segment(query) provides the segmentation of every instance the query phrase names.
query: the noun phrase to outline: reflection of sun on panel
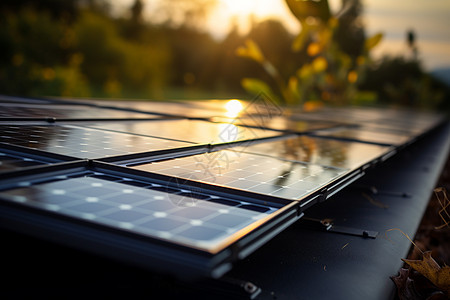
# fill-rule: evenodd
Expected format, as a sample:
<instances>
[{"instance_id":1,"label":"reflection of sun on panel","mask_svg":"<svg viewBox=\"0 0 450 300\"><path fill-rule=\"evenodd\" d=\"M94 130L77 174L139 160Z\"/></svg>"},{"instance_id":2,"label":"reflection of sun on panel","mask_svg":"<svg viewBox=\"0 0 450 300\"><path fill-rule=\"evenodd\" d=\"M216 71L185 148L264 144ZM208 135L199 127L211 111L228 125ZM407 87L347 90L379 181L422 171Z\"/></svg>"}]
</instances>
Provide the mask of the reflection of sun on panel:
<instances>
[{"instance_id":1,"label":"reflection of sun on panel","mask_svg":"<svg viewBox=\"0 0 450 300\"><path fill-rule=\"evenodd\" d=\"M243 106L239 100L234 99L229 101L225 104L226 111L225 116L229 118L234 118L238 117L240 113L243 109Z\"/></svg>"},{"instance_id":2,"label":"reflection of sun on panel","mask_svg":"<svg viewBox=\"0 0 450 300\"><path fill-rule=\"evenodd\" d=\"M222 123L218 125L219 131L219 135L218 133L219 140L215 142L223 142L223 143L236 141L238 139L239 135L239 128L232 124Z\"/></svg>"}]
</instances>

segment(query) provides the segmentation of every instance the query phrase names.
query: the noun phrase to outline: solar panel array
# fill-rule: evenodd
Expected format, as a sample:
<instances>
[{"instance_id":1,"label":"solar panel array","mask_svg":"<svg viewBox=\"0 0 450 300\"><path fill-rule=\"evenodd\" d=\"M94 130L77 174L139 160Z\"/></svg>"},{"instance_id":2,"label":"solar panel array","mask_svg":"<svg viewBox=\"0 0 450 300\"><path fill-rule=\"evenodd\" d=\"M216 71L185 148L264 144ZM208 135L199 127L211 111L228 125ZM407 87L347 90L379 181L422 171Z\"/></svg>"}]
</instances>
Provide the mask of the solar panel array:
<instances>
[{"instance_id":1,"label":"solar panel array","mask_svg":"<svg viewBox=\"0 0 450 300\"><path fill-rule=\"evenodd\" d=\"M267 100L246 102L240 112L228 112L224 101L170 102L115 102L54 100L0 97L0 205L4 226L20 223L25 232L38 235L46 231L58 234L61 243L73 238L90 251L104 245L104 252L111 254L116 249L144 256L149 266L171 273L199 273L210 276L219 276L228 271L232 262L249 254L266 241L300 218L307 207L329 197L364 174L371 167L383 161L439 125L443 119L433 114L353 108L324 109L311 113L299 112L289 113Z\"/></svg>"}]
</instances>

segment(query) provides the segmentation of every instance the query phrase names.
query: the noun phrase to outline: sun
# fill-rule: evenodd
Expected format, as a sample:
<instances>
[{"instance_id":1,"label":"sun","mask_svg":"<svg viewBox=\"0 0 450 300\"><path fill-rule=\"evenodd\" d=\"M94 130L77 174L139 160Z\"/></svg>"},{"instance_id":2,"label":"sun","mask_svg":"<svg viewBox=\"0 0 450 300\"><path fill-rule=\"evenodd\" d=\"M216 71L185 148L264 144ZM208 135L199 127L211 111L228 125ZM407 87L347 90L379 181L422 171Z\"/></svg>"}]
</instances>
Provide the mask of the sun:
<instances>
[{"instance_id":1,"label":"sun","mask_svg":"<svg viewBox=\"0 0 450 300\"><path fill-rule=\"evenodd\" d=\"M240 113L243 109L244 108L242 104L239 100L233 99L229 101L225 104L226 113L225 116L230 118L234 118L238 117Z\"/></svg>"},{"instance_id":2,"label":"sun","mask_svg":"<svg viewBox=\"0 0 450 300\"><path fill-rule=\"evenodd\" d=\"M282 22L290 32L299 32L299 23L291 13L283 0L217 0L217 4L209 17L208 24L214 36L223 38L233 25L237 25L240 31L245 34L251 27L253 21L259 21L270 18L276 18Z\"/></svg>"},{"instance_id":3,"label":"sun","mask_svg":"<svg viewBox=\"0 0 450 300\"><path fill-rule=\"evenodd\" d=\"M255 12L258 8L258 1L252 0L219 0L219 6L220 8L225 10L227 14L234 16L247 16L255 13Z\"/></svg>"}]
</instances>

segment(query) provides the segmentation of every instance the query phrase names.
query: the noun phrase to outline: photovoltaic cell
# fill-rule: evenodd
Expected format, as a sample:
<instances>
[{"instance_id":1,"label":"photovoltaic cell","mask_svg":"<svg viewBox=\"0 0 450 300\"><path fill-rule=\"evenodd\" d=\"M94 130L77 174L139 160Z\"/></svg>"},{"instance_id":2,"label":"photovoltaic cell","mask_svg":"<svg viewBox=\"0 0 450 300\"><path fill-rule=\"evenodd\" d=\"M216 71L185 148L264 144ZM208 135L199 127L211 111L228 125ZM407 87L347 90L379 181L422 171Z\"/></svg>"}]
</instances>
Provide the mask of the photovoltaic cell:
<instances>
[{"instance_id":1,"label":"photovoltaic cell","mask_svg":"<svg viewBox=\"0 0 450 300\"><path fill-rule=\"evenodd\" d=\"M260 129L245 127L227 123L216 123L205 121L183 119L185 120L167 120L147 121L128 123L115 123L107 122L97 123L89 126L95 128L125 132L131 132L135 134L173 139L187 142L203 144L215 144L257 139L278 136L282 134L276 131Z\"/></svg>"},{"instance_id":2,"label":"photovoltaic cell","mask_svg":"<svg viewBox=\"0 0 450 300\"><path fill-rule=\"evenodd\" d=\"M303 162L338 168L349 169L354 169L362 166L370 162L391 151L391 147L382 146L362 143L319 138L302 135L304 136L290 137L281 140L269 141L263 143L251 144L245 147L235 148L235 151L246 152L275 157L279 159Z\"/></svg>"},{"instance_id":3,"label":"photovoltaic cell","mask_svg":"<svg viewBox=\"0 0 450 300\"><path fill-rule=\"evenodd\" d=\"M153 151L188 146L190 144L169 140L156 138L137 136L128 134L104 131L67 125L62 126L58 125L50 125L46 126L34 125L0 125L0 142L31 148L78 158L99 158L133 153Z\"/></svg>"},{"instance_id":4,"label":"photovoltaic cell","mask_svg":"<svg viewBox=\"0 0 450 300\"><path fill-rule=\"evenodd\" d=\"M224 198L212 195L207 195L208 200L193 198L196 194L183 194L180 190L178 195L156 190L151 183L146 188L129 185L132 181L125 178L115 178L116 182L100 178L105 174L98 174L88 177L72 178L7 190L0 192L0 198L20 203L29 206L122 230L133 232L145 236L204 250L213 252L221 248L232 235L274 212L278 209L269 205L259 205L241 201Z\"/></svg>"},{"instance_id":5,"label":"photovoltaic cell","mask_svg":"<svg viewBox=\"0 0 450 300\"><path fill-rule=\"evenodd\" d=\"M241 152L225 150L214 152L136 166L132 167L137 169L176 177L191 180L263 194L287 199L296 200L318 189L343 175L348 169L330 167L300 162L282 160L276 158Z\"/></svg>"}]
</instances>

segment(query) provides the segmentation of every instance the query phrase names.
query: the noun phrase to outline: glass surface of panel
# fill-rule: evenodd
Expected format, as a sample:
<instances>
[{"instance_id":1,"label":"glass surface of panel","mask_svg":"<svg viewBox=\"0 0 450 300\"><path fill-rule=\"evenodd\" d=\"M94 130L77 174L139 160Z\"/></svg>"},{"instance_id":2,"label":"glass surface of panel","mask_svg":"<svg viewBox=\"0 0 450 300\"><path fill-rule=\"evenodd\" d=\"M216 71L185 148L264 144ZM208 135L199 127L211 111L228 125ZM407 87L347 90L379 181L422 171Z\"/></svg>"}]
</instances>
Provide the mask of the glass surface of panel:
<instances>
[{"instance_id":1,"label":"glass surface of panel","mask_svg":"<svg viewBox=\"0 0 450 300\"><path fill-rule=\"evenodd\" d=\"M326 136L338 138L349 139L357 141L379 144L386 145L401 145L407 142L411 139L411 136L398 133L373 131L372 130L355 128L338 128L340 129L317 131L314 132L314 135L322 136Z\"/></svg>"},{"instance_id":2,"label":"glass surface of panel","mask_svg":"<svg viewBox=\"0 0 450 300\"><path fill-rule=\"evenodd\" d=\"M319 138L307 136L297 136L299 137L287 138L282 140L270 141L246 146L248 147L237 148L238 151L242 151L276 157L286 160L298 161L334 167L338 168L351 169L357 168L383 155L390 151L390 147L361 143Z\"/></svg>"},{"instance_id":3,"label":"glass surface of panel","mask_svg":"<svg viewBox=\"0 0 450 300\"><path fill-rule=\"evenodd\" d=\"M0 192L0 198L8 200L103 225L136 233L142 235L209 251L222 247L232 235L275 212L277 208L266 205L257 205L242 201L232 200L211 195L205 195L207 200L190 197L193 194L183 194L183 190L177 194L173 194L162 191L154 190L152 184L148 184L148 188L139 187L120 182L107 181L101 174L91 177L73 178L12 189Z\"/></svg>"},{"instance_id":4,"label":"glass surface of panel","mask_svg":"<svg viewBox=\"0 0 450 300\"><path fill-rule=\"evenodd\" d=\"M36 166L46 164L44 161L42 161L35 159L20 156L20 155L16 154L4 153L0 151L0 172L4 172L16 170L21 168L28 167Z\"/></svg>"},{"instance_id":5,"label":"glass surface of panel","mask_svg":"<svg viewBox=\"0 0 450 300\"><path fill-rule=\"evenodd\" d=\"M194 118L200 118L225 117L229 115L229 111L227 109L227 104L230 100L213 100L191 101L184 100L178 101L179 100L169 101L134 101L130 100L125 102L119 101L108 102L104 100L77 100L83 103L93 104L101 106L106 104L113 107L130 109L130 108L144 112L154 113L181 117ZM249 104L244 101L239 100L243 107L245 107Z\"/></svg>"},{"instance_id":6,"label":"glass surface of panel","mask_svg":"<svg viewBox=\"0 0 450 300\"><path fill-rule=\"evenodd\" d=\"M325 108L312 112L301 112L296 114L296 116L306 119L317 120L324 120L346 124L351 124L364 127L379 127L388 130L417 134L422 133L432 128L438 124L443 120L443 116L435 113L431 113L408 110L382 109L373 108L336 108Z\"/></svg>"},{"instance_id":7,"label":"glass surface of panel","mask_svg":"<svg viewBox=\"0 0 450 300\"><path fill-rule=\"evenodd\" d=\"M322 129L337 126L337 123L324 121L296 120L291 118L275 117L271 117L254 115L252 116L247 116L236 118L228 118L220 117L212 118L212 121L217 122L231 123L237 125L249 126L259 128L266 128L276 130L292 132L304 132L312 130Z\"/></svg>"},{"instance_id":8,"label":"glass surface of panel","mask_svg":"<svg viewBox=\"0 0 450 300\"><path fill-rule=\"evenodd\" d=\"M281 160L276 158L228 150L214 152L136 166L132 168L176 177L234 188L238 189L293 200L297 200L338 178L348 170L305 163Z\"/></svg>"},{"instance_id":9,"label":"glass surface of panel","mask_svg":"<svg viewBox=\"0 0 450 300\"><path fill-rule=\"evenodd\" d=\"M95 128L103 129L149 136L160 137L194 143L204 144L213 143L211 144L225 143L248 140L270 137L274 136L278 136L282 133L275 131L251 128L224 123L216 123L205 121L183 119L185 120L160 120L154 121L128 122L116 123L106 122L93 124L88 126Z\"/></svg>"},{"instance_id":10,"label":"glass surface of panel","mask_svg":"<svg viewBox=\"0 0 450 300\"><path fill-rule=\"evenodd\" d=\"M73 105L60 105L56 104L50 105L21 104L15 103L11 104L1 103L0 106L0 117L15 118L44 118L48 117L66 119L146 119L159 118L161 117L149 114L134 112L130 112L104 108Z\"/></svg>"},{"instance_id":11,"label":"glass surface of panel","mask_svg":"<svg viewBox=\"0 0 450 300\"><path fill-rule=\"evenodd\" d=\"M0 141L9 144L21 146L79 158L99 158L134 153L188 146L189 144L181 142L155 138L138 136L120 133L104 131L87 128L82 128L75 126L68 126L50 125L46 126L28 125L0 125Z\"/></svg>"}]
</instances>

